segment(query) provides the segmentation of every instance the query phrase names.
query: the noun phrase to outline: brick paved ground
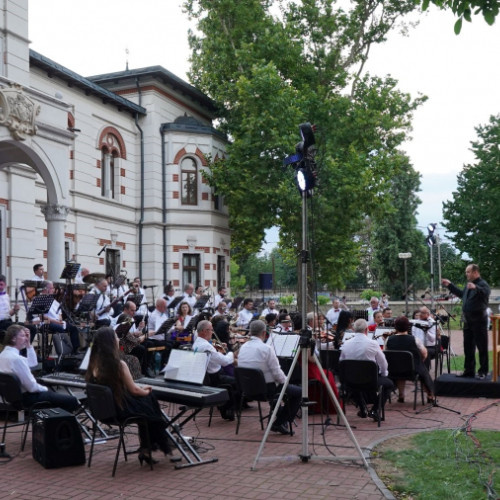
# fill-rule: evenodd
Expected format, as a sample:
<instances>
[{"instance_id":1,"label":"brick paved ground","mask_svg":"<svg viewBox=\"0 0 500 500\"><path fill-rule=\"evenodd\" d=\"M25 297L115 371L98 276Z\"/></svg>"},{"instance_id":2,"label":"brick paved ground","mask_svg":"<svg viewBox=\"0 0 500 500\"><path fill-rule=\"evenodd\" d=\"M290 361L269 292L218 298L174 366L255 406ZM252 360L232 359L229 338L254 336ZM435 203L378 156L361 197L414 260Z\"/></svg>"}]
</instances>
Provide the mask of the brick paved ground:
<instances>
[{"instance_id":1,"label":"brick paved ground","mask_svg":"<svg viewBox=\"0 0 500 500\"><path fill-rule=\"evenodd\" d=\"M302 434L302 421L298 419L294 437L271 434L265 445L262 457L255 470L251 470L263 435L258 423L256 405L254 409L244 411L242 425L239 435L235 436L235 422L222 421L217 415L208 428L208 410L204 410L193 423L186 425L184 435L194 437L198 451L202 457L218 457L219 462L176 471L168 460L157 454L159 461L152 472L147 466L140 467L136 456L132 455L127 463L120 458L115 479L110 477L116 441L97 445L91 469L83 466L46 470L32 458L30 435L25 451L20 454L20 428L9 430L6 442L7 450L13 457L12 461L1 460L1 482L0 499L168 499L173 498L186 499L295 499L375 499L392 498L384 493L383 487L371 470L365 470L358 462L331 463L319 458L331 455L357 457L352 441L344 428L330 425L322 436L320 416L311 416L308 431L308 450L313 459L303 464L297 457L303 451ZM472 423L473 428L498 429L500 421L500 408L490 399L440 397L439 402L444 406L461 411L461 416L437 407L416 416L410 402L388 404L385 421L379 429L372 420L358 418L353 407L347 407L347 417L356 439L367 457L371 448L379 441L396 435L435 429L456 428L462 425L465 417L487 407ZM136 443L131 437L128 445L133 449ZM278 457L272 460L264 460L269 456ZM171 414L175 408L166 408ZM461 341L459 332L455 337Z\"/></svg>"}]
</instances>

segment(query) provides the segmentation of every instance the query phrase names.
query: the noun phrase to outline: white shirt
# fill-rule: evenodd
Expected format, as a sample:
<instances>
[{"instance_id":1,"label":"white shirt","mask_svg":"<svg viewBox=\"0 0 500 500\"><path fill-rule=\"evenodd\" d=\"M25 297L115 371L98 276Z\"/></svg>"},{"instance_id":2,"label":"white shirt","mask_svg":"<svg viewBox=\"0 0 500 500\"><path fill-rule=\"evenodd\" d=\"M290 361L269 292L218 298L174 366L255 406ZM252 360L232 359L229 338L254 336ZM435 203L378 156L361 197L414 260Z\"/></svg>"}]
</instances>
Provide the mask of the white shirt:
<instances>
[{"instance_id":1,"label":"white shirt","mask_svg":"<svg viewBox=\"0 0 500 500\"><path fill-rule=\"evenodd\" d=\"M328 321L330 326L337 324L339 315L341 310L341 308L340 307L336 309L332 307L326 314L326 318Z\"/></svg>"},{"instance_id":2,"label":"white shirt","mask_svg":"<svg viewBox=\"0 0 500 500\"><path fill-rule=\"evenodd\" d=\"M375 361L379 367L379 371L382 376L388 376L388 364L385 356L380 348L379 344L374 340L369 339L364 333L357 333L348 342L343 344L340 357L340 361L345 359L358 360L364 360Z\"/></svg>"},{"instance_id":3,"label":"white shirt","mask_svg":"<svg viewBox=\"0 0 500 500\"><path fill-rule=\"evenodd\" d=\"M260 315L265 317L268 314L274 314L278 316L279 314L279 310L275 309L265 308Z\"/></svg>"},{"instance_id":4,"label":"white shirt","mask_svg":"<svg viewBox=\"0 0 500 500\"><path fill-rule=\"evenodd\" d=\"M149 338L161 341L165 339L164 333L156 334L154 333L159 330L162 324L170 318L166 313L162 313L156 308L150 315L148 321L148 330Z\"/></svg>"},{"instance_id":5,"label":"white shirt","mask_svg":"<svg viewBox=\"0 0 500 500\"><path fill-rule=\"evenodd\" d=\"M214 298L214 309L217 309L218 306L221 301L225 301L225 296L221 296L220 294L216 294Z\"/></svg>"},{"instance_id":6,"label":"white shirt","mask_svg":"<svg viewBox=\"0 0 500 500\"><path fill-rule=\"evenodd\" d=\"M253 311L245 309L242 309L238 314L238 319L236 323L236 326L246 328L251 320L253 319Z\"/></svg>"},{"instance_id":7,"label":"white shirt","mask_svg":"<svg viewBox=\"0 0 500 500\"><path fill-rule=\"evenodd\" d=\"M278 358L274 350L270 345L266 344L258 337L251 336L250 340L241 346L238 356L238 366L241 367L260 369L264 374L266 383L273 383L281 384L286 381L286 376L280 366Z\"/></svg>"},{"instance_id":8,"label":"white shirt","mask_svg":"<svg viewBox=\"0 0 500 500\"><path fill-rule=\"evenodd\" d=\"M40 392L44 392L48 390L48 388L37 383L29 368L32 366L36 366L37 362L36 354L33 347L31 345L27 350L27 358L20 355L19 350L11 346L6 346L0 354L0 372L12 374L16 375L20 380L22 392L28 392L33 393Z\"/></svg>"},{"instance_id":9,"label":"white shirt","mask_svg":"<svg viewBox=\"0 0 500 500\"><path fill-rule=\"evenodd\" d=\"M226 354L223 354L217 351L213 345L205 339L198 336L193 344L193 351L198 352L210 352L210 359L207 368L207 373L212 374L216 373L220 371L221 367L229 365L234 362L234 355L231 351Z\"/></svg>"},{"instance_id":10,"label":"white shirt","mask_svg":"<svg viewBox=\"0 0 500 500\"><path fill-rule=\"evenodd\" d=\"M6 291L4 294L0 295L0 320L10 319L10 300L8 295Z\"/></svg>"},{"instance_id":11,"label":"white shirt","mask_svg":"<svg viewBox=\"0 0 500 500\"><path fill-rule=\"evenodd\" d=\"M91 293L95 293L100 296L98 297L95 309L96 314L98 320L102 320L109 319L111 320L113 312L112 307L107 313L102 310L110 305L110 298L104 293L102 293L96 289ZM99 315L99 311L102 311L101 313Z\"/></svg>"},{"instance_id":12,"label":"white shirt","mask_svg":"<svg viewBox=\"0 0 500 500\"><path fill-rule=\"evenodd\" d=\"M187 302L190 306L192 311L193 309L194 311L194 305L196 304L197 300L195 295L190 296L186 293L183 294L183 299L181 300L177 306L176 310L176 314L177 313L181 303L182 305L182 302Z\"/></svg>"},{"instance_id":13,"label":"white shirt","mask_svg":"<svg viewBox=\"0 0 500 500\"><path fill-rule=\"evenodd\" d=\"M368 313L368 322L369 324L373 324L374 322L374 313L378 311L382 311L381 310L378 306L375 310L371 306L366 309L366 310Z\"/></svg>"},{"instance_id":14,"label":"white shirt","mask_svg":"<svg viewBox=\"0 0 500 500\"><path fill-rule=\"evenodd\" d=\"M421 342L422 345L429 347L435 346L436 340L436 326L434 323L428 330L420 328L414 324L411 329L411 333L417 340ZM426 323L430 325L429 321L419 320L422 325L426 324Z\"/></svg>"}]
</instances>

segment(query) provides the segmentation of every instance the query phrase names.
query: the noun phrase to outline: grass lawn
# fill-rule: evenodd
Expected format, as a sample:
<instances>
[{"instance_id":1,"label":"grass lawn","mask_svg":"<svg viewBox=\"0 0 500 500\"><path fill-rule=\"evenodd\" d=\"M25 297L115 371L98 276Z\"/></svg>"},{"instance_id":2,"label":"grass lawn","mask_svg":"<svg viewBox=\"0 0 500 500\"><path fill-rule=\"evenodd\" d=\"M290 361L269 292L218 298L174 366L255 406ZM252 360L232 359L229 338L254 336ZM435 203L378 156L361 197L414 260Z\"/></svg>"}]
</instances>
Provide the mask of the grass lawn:
<instances>
[{"instance_id":1,"label":"grass lawn","mask_svg":"<svg viewBox=\"0 0 500 500\"><path fill-rule=\"evenodd\" d=\"M465 432L465 425L463 429L447 430L440 430L392 439L381 444L372 452L372 463L379 476L397 499L431 500L440 499L464 500L495 499L500 498L500 471L497 466L500 462L500 432L484 431Z\"/></svg>"}]
</instances>

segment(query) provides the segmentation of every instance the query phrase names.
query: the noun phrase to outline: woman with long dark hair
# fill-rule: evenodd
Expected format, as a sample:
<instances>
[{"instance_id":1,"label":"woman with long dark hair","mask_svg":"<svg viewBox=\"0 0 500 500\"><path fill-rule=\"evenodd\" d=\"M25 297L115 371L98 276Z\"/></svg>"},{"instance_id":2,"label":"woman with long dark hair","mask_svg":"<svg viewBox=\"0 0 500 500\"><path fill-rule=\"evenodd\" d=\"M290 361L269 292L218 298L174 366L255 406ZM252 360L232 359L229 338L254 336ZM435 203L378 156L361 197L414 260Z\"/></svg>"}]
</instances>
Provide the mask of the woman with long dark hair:
<instances>
[{"instance_id":1,"label":"woman with long dark hair","mask_svg":"<svg viewBox=\"0 0 500 500\"><path fill-rule=\"evenodd\" d=\"M147 446L147 434L148 432L152 446L156 445L166 455L171 453L168 437L165 430L167 426L151 387L140 387L134 383L127 364L120 359L118 339L113 329L109 327L102 327L97 331L93 341L88 368L86 374L86 380L91 383L105 385L111 388L119 418L123 419L134 416L147 417L147 430L144 425L139 425L139 437L140 443L139 458L140 464L144 461L149 464L157 462L149 455L149 450Z\"/></svg>"}]
</instances>

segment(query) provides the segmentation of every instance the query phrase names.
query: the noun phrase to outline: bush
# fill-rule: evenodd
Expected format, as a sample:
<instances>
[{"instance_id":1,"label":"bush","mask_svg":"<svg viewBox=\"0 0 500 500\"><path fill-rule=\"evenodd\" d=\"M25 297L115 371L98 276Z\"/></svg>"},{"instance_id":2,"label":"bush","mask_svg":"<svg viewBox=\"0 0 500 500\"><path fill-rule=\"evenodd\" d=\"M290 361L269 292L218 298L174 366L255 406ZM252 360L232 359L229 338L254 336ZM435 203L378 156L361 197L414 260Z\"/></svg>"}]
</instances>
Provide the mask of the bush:
<instances>
[{"instance_id":1,"label":"bush","mask_svg":"<svg viewBox=\"0 0 500 500\"><path fill-rule=\"evenodd\" d=\"M318 295L317 300L319 305L321 306L326 305L330 303L330 299L328 296L322 295Z\"/></svg>"},{"instance_id":2,"label":"bush","mask_svg":"<svg viewBox=\"0 0 500 500\"><path fill-rule=\"evenodd\" d=\"M365 300L369 302L372 296L373 297L374 296L380 299L381 295L382 295L381 292L375 291L371 289L365 289L360 295L361 299Z\"/></svg>"}]
</instances>

